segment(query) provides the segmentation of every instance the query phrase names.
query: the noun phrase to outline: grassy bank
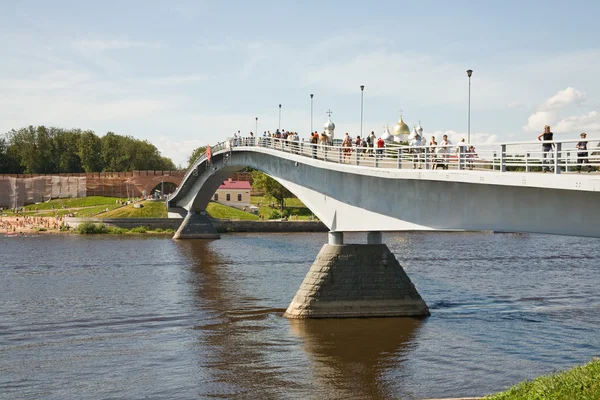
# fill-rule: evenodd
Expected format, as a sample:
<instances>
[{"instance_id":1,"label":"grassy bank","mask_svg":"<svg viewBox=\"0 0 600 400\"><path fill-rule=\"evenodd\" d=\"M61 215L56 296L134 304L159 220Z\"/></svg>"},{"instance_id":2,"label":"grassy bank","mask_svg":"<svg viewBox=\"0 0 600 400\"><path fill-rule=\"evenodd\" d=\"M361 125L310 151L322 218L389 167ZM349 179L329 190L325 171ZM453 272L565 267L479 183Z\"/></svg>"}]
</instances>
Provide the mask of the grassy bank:
<instances>
[{"instance_id":1,"label":"grassy bank","mask_svg":"<svg viewBox=\"0 0 600 400\"><path fill-rule=\"evenodd\" d=\"M95 217L103 219L112 218L167 218L168 215L165 203L158 201L144 201L140 203L144 206L141 208L135 208L133 204L125 206L106 212L100 214Z\"/></svg>"},{"instance_id":2,"label":"grassy bank","mask_svg":"<svg viewBox=\"0 0 600 400\"><path fill-rule=\"evenodd\" d=\"M213 218L222 219L247 220L257 220L259 219L258 215L243 211L236 208L227 206L222 204L211 201L206 207L206 211L209 216Z\"/></svg>"},{"instance_id":3,"label":"grassy bank","mask_svg":"<svg viewBox=\"0 0 600 400\"><path fill-rule=\"evenodd\" d=\"M567 371L551 375L539 377L531 381L526 381L514 386L507 391L493 395L487 396L484 399L499 400L517 400L526 399L545 400L549 399L556 400L595 400L600 399L600 359L596 359L585 365L579 366Z\"/></svg>"},{"instance_id":4,"label":"grassy bank","mask_svg":"<svg viewBox=\"0 0 600 400\"><path fill-rule=\"evenodd\" d=\"M85 218L95 216L107 210L112 210L121 207L121 199L114 197L90 196L91 197L79 198L55 199L45 202L37 204L31 204L24 207L25 211L15 214L9 210L4 210L3 215L10 216L26 215L40 217L53 217L57 216L61 217L70 214L79 217Z\"/></svg>"},{"instance_id":5,"label":"grassy bank","mask_svg":"<svg viewBox=\"0 0 600 400\"><path fill-rule=\"evenodd\" d=\"M167 234L173 234L175 230L171 229L164 229L159 228L152 230L147 227L143 226L138 227L130 229L108 226L102 223L83 222L79 224L79 225L75 231L80 234L142 234L146 233Z\"/></svg>"},{"instance_id":6,"label":"grassy bank","mask_svg":"<svg viewBox=\"0 0 600 400\"><path fill-rule=\"evenodd\" d=\"M301 220L309 220L313 215L310 209L305 206L298 198L288 198L284 199L284 210L281 211L278 204L273 204L273 201L269 201L263 196L251 196L251 204L256 206L259 208L258 213L264 215L266 219L277 219L282 217L286 217Z\"/></svg>"}]
</instances>

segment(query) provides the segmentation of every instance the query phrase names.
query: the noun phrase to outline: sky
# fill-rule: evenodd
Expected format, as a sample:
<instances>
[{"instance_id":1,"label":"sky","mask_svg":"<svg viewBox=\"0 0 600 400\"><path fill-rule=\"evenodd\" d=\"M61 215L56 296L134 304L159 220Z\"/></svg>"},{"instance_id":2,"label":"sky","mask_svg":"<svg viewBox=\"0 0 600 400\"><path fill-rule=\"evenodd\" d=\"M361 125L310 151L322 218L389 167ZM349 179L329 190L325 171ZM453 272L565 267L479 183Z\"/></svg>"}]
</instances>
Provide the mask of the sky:
<instances>
[{"instance_id":1,"label":"sky","mask_svg":"<svg viewBox=\"0 0 600 400\"><path fill-rule=\"evenodd\" d=\"M109 131L148 140L177 164L183 165L194 148L223 140L239 130L244 134L255 130L258 116L258 132L278 129L281 103L281 128L307 136L311 128L311 92L313 98L313 129L321 131L331 109L337 137L348 131L353 137L361 132L361 85L365 85L363 100L363 132L382 133L385 125L393 126L401 115L410 128L420 120L426 136L448 132L454 141L467 136L469 83L466 70L471 68L471 140L474 144L534 140L548 123L558 139L575 139L584 130L590 138L600 138L600 26L596 20L600 12L600 1L395 1L201 1L131 1L0 0L0 133L30 125L90 129L101 136Z\"/></svg>"}]
</instances>

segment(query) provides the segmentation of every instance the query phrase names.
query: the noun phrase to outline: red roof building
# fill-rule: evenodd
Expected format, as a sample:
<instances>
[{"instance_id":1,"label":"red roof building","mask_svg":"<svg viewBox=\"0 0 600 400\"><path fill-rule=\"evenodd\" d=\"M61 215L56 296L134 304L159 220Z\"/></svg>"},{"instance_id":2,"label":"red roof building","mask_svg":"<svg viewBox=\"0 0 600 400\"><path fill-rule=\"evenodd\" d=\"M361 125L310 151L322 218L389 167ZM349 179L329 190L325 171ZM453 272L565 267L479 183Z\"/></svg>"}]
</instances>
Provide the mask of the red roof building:
<instances>
[{"instance_id":1,"label":"red roof building","mask_svg":"<svg viewBox=\"0 0 600 400\"><path fill-rule=\"evenodd\" d=\"M249 181L233 181L231 178L221 184L213 196L212 200L223 204L239 208L250 207L250 201L251 185Z\"/></svg>"}]
</instances>

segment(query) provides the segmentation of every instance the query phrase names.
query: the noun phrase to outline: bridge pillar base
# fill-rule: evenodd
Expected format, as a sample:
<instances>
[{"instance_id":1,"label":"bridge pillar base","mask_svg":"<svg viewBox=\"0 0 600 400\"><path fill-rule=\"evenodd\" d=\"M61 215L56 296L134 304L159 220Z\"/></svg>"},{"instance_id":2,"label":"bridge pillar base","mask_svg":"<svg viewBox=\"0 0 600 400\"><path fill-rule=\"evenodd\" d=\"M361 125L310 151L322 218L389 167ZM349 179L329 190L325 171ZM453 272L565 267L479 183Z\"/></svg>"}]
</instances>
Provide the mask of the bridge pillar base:
<instances>
[{"instance_id":1,"label":"bridge pillar base","mask_svg":"<svg viewBox=\"0 0 600 400\"><path fill-rule=\"evenodd\" d=\"M403 269L385 244L353 244L339 245L325 244L321 250L284 315L289 318L331 318L423 316L429 315L428 307Z\"/></svg>"},{"instance_id":2,"label":"bridge pillar base","mask_svg":"<svg viewBox=\"0 0 600 400\"><path fill-rule=\"evenodd\" d=\"M173 239L219 239L220 236L205 213L197 214L189 212L181 224L179 228L173 237Z\"/></svg>"}]
</instances>

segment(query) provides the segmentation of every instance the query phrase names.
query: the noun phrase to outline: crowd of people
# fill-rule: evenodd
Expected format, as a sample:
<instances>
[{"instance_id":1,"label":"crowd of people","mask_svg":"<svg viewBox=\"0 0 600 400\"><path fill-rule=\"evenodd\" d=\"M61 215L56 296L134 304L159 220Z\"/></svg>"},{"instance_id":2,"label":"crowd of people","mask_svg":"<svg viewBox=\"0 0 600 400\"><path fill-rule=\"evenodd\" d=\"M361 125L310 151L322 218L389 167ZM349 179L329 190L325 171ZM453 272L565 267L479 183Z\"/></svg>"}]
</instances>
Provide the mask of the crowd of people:
<instances>
[{"instance_id":1,"label":"crowd of people","mask_svg":"<svg viewBox=\"0 0 600 400\"><path fill-rule=\"evenodd\" d=\"M9 235L22 233L21 234L43 231L59 231L62 227L66 227L62 217L41 217L22 215L20 216L10 217L0 216L0 232Z\"/></svg>"},{"instance_id":2,"label":"crowd of people","mask_svg":"<svg viewBox=\"0 0 600 400\"><path fill-rule=\"evenodd\" d=\"M461 157L467 169L474 169L479 158L475 147L462 139L454 146L445 133L439 143L433 135L427 140L416 128L409 138L408 160L412 160L414 169L421 169L426 161L432 162L432 169L448 169L451 162L458 162ZM364 137L357 136L353 139L347 132L341 141L342 153L342 162L347 162L353 152L358 155L381 156L389 147L383 137L377 137L373 131ZM256 140L271 139L279 139L275 146L288 147L294 152L298 152L298 147L292 144L302 141L297 132L278 129L274 132L264 131L261 137L255 138L253 131L245 138L240 132L234 133L233 145L256 145ZM538 140L542 141L542 172L553 171L553 160L555 146L552 142L554 136L547 124L543 133L538 136ZM581 172L587 164L587 172L591 172L592 168L589 163L587 133L580 133L581 140L576 144L577 154L577 173ZM307 142L312 145L312 157L317 159L319 147L335 145L330 135L325 132L314 131L310 133ZM325 158L326 149L322 149L319 157Z\"/></svg>"}]
</instances>

